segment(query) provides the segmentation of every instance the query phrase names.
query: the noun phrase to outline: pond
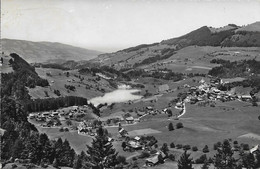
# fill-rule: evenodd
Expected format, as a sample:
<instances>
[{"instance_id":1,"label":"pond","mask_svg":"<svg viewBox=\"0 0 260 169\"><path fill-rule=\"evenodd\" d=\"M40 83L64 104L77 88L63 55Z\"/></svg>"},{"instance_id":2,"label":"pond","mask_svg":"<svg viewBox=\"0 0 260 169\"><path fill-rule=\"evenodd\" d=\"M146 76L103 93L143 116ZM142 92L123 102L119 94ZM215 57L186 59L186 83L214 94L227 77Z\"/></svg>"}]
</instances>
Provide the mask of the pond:
<instances>
[{"instance_id":1,"label":"pond","mask_svg":"<svg viewBox=\"0 0 260 169\"><path fill-rule=\"evenodd\" d=\"M103 104L105 103L109 104L123 102L131 101L140 99L143 97L140 95L134 94L136 93L140 91L141 90L136 89L132 89L128 86L124 85L122 85L118 87L118 89L111 92L107 93L103 96L101 96L90 99L90 102L96 106L99 104Z\"/></svg>"}]
</instances>

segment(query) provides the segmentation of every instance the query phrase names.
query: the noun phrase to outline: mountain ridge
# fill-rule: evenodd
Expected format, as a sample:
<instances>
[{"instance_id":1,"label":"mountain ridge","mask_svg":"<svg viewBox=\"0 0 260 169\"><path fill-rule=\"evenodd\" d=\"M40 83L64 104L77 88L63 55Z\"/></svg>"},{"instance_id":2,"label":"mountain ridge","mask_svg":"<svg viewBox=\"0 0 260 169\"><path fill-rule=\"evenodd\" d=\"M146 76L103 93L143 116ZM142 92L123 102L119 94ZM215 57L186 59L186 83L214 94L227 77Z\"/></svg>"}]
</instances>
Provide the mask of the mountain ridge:
<instances>
[{"instance_id":1,"label":"mountain ridge","mask_svg":"<svg viewBox=\"0 0 260 169\"><path fill-rule=\"evenodd\" d=\"M83 60L88 60L92 59L96 57L100 54L102 54L102 52L86 49L79 47L71 46L73 45L64 44L57 42L36 42L23 40L9 39L4 38L6 39L1 39L2 46L2 50L5 54L16 53L20 55L27 61L31 63L36 62L51 62L58 63L62 61L63 60L74 60L78 61Z\"/></svg>"},{"instance_id":2,"label":"mountain ridge","mask_svg":"<svg viewBox=\"0 0 260 169\"><path fill-rule=\"evenodd\" d=\"M201 27L182 36L165 40L158 43L147 44L143 44L117 51L117 52L101 54L98 57L91 60L92 62L99 63L102 65L108 65L113 66L118 69L125 69L134 68L146 64L150 64L161 60L165 60L174 55L181 49L191 46L201 46L226 47L260 47L260 31L255 31L259 27L260 29L260 22L256 22L242 27L234 24L229 24L226 26L218 28L214 28L206 26Z\"/></svg>"}]
</instances>

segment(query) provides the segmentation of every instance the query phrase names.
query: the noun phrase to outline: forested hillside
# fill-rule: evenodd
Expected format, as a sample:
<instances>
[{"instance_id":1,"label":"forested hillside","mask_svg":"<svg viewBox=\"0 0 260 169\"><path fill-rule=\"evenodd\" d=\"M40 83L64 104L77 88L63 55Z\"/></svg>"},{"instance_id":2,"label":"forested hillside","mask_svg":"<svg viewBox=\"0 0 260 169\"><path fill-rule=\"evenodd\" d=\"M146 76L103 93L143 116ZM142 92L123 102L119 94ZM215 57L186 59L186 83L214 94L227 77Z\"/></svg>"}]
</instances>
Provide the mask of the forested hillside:
<instances>
[{"instance_id":1,"label":"forested hillside","mask_svg":"<svg viewBox=\"0 0 260 169\"><path fill-rule=\"evenodd\" d=\"M13 162L16 158L24 160L31 163L39 165L42 164L51 164L53 163L58 166L72 166L75 157L75 153L67 140L63 141L59 138L57 141L48 139L47 135L38 133L37 129L31 124L27 120L28 113L27 110L34 111L39 111L48 110L53 103L56 104L56 108L63 106L79 105L86 104L87 100L82 98L70 97L65 97L55 101L55 99L51 99L43 101L39 99L34 101L31 100L26 87L44 86L48 86L48 81L39 77L35 70L24 60L16 54L11 54L12 59L9 61L15 71L7 74L2 73L1 86L2 90L1 95L1 100L2 104L1 111L1 128L5 131L1 139L1 163L4 165L9 162ZM36 104L38 108L32 107L30 103ZM57 104L58 101L63 104ZM47 102L49 106L46 106ZM40 107L46 107L43 109Z\"/></svg>"}]
</instances>

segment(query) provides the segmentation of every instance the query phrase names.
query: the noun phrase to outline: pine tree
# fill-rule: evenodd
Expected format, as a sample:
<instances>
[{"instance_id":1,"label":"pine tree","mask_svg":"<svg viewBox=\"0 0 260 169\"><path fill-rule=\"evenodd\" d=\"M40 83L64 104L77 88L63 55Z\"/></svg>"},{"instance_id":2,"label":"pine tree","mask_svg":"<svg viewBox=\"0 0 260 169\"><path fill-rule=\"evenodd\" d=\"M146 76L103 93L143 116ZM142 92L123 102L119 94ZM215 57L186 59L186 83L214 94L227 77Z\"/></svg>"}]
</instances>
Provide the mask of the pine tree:
<instances>
[{"instance_id":1,"label":"pine tree","mask_svg":"<svg viewBox=\"0 0 260 169\"><path fill-rule=\"evenodd\" d=\"M182 155L178 161L178 169L193 169L192 166L192 158L189 158L190 154L189 153L188 155L186 150Z\"/></svg>"},{"instance_id":2,"label":"pine tree","mask_svg":"<svg viewBox=\"0 0 260 169\"><path fill-rule=\"evenodd\" d=\"M174 130L173 124L171 123L169 123L168 128L169 132L170 131Z\"/></svg>"},{"instance_id":3,"label":"pine tree","mask_svg":"<svg viewBox=\"0 0 260 169\"><path fill-rule=\"evenodd\" d=\"M208 160L206 159L203 164L201 168L202 169L209 169L210 164Z\"/></svg>"},{"instance_id":4,"label":"pine tree","mask_svg":"<svg viewBox=\"0 0 260 169\"><path fill-rule=\"evenodd\" d=\"M243 166L247 169L252 169L256 168L255 159L253 154L251 153L246 153L242 155L242 160Z\"/></svg>"},{"instance_id":5,"label":"pine tree","mask_svg":"<svg viewBox=\"0 0 260 169\"><path fill-rule=\"evenodd\" d=\"M230 144L228 140L225 140L217 150L217 154L214 157L213 162L216 169L234 169L238 167L236 163L236 161L233 157L233 152Z\"/></svg>"},{"instance_id":6,"label":"pine tree","mask_svg":"<svg viewBox=\"0 0 260 169\"><path fill-rule=\"evenodd\" d=\"M97 135L94 140L93 138L92 146L88 146L87 144L88 151L87 149L88 158L87 162L89 166L89 168L98 169L102 169L111 167L116 165L117 163L117 162L116 158L118 153L116 151L113 147L112 143L109 142L108 139L107 135L105 133L103 128L101 126L97 131Z\"/></svg>"}]
</instances>

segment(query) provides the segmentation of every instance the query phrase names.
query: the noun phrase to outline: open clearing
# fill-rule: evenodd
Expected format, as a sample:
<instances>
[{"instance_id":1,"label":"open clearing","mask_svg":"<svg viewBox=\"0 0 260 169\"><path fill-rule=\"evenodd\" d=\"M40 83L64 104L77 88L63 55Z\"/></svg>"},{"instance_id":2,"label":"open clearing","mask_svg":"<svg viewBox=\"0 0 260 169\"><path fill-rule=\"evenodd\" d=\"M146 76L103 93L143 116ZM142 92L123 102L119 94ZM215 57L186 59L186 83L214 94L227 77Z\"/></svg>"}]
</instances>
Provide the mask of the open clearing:
<instances>
[{"instance_id":1,"label":"open clearing","mask_svg":"<svg viewBox=\"0 0 260 169\"><path fill-rule=\"evenodd\" d=\"M260 135L259 135L252 133L249 133L239 136L239 138L248 138L258 140L260 141Z\"/></svg>"},{"instance_id":2,"label":"open clearing","mask_svg":"<svg viewBox=\"0 0 260 169\"><path fill-rule=\"evenodd\" d=\"M161 131L155 130L150 128L146 128L146 129L133 130L129 132L129 136L133 136L131 137L138 135L147 135L145 134L149 135L150 134L161 133Z\"/></svg>"}]
</instances>

